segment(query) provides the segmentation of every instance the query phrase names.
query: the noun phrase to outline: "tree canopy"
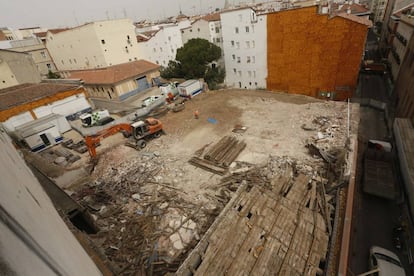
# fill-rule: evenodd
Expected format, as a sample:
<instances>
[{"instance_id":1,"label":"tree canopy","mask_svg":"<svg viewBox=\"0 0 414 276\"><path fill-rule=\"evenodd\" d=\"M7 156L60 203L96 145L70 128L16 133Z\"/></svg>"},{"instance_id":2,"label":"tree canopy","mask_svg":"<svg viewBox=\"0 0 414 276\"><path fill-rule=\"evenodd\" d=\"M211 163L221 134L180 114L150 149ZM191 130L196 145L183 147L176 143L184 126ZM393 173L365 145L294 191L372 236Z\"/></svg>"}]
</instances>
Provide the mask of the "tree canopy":
<instances>
[{"instance_id":1,"label":"tree canopy","mask_svg":"<svg viewBox=\"0 0 414 276\"><path fill-rule=\"evenodd\" d=\"M220 68L213 68L209 66L210 63L217 60L221 57L221 48L204 39L197 38L189 40L182 48L177 49L176 60L169 62L168 67L161 70L161 76L165 78L174 78L172 77L189 79L196 78L204 78L207 83L211 86L213 86L224 81L224 71Z\"/></svg>"}]
</instances>

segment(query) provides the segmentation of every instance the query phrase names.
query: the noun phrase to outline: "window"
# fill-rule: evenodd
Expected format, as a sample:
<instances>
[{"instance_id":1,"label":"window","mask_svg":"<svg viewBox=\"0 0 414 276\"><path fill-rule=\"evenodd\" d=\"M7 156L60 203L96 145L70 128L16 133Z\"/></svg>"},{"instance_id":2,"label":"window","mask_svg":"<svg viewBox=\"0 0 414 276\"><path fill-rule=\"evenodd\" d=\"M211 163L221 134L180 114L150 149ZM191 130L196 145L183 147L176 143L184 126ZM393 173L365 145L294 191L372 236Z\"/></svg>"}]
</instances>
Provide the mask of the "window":
<instances>
[{"instance_id":1,"label":"window","mask_svg":"<svg viewBox=\"0 0 414 276\"><path fill-rule=\"evenodd\" d=\"M127 37L128 41L130 38L130 36L128 34Z\"/></svg>"},{"instance_id":2,"label":"window","mask_svg":"<svg viewBox=\"0 0 414 276\"><path fill-rule=\"evenodd\" d=\"M232 59L235 60L235 54L232 54Z\"/></svg>"},{"instance_id":3,"label":"window","mask_svg":"<svg viewBox=\"0 0 414 276\"><path fill-rule=\"evenodd\" d=\"M251 60L250 56L247 56L246 62L249 63L251 62Z\"/></svg>"},{"instance_id":4,"label":"window","mask_svg":"<svg viewBox=\"0 0 414 276\"><path fill-rule=\"evenodd\" d=\"M215 27L215 33L219 33L220 30L219 27Z\"/></svg>"},{"instance_id":5,"label":"window","mask_svg":"<svg viewBox=\"0 0 414 276\"><path fill-rule=\"evenodd\" d=\"M238 71L239 78L240 77L242 76L242 72L240 71Z\"/></svg>"},{"instance_id":6,"label":"window","mask_svg":"<svg viewBox=\"0 0 414 276\"><path fill-rule=\"evenodd\" d=\"M245 29L246 33L249 33L249 26L246 26Z\"/></svg>"},{"instance_id":7,"label":"window","mask_svg":"<svg viewBox=\"0 0 414 276\"><path fill-rule=\"evenodd\" d=\"M49 64L46 64L47 67L50 71L52 69L51 66L52 65L48 63Z\"/></svg>"},{"instance_id":8,"label":"window","mask_svg":"<svg viewBox=\"0 0 414 276\"><path fill-rule=\"evenodd\" d=\"M168 40L171 41L171 37L169 36L168 35Z\"/></svg>"},{"instance_id":9,"label":"window","mask_svg":"<svg viewBox=\"0 0 414 276\"><path fill-rule=\"evenodd\" d=\"M76 59L75 58L73 59L75 64L77 63Z\"/></svg>"},{"instance_id":10,"label":"window","mask_svg":"<svg viewBox=\"0 0 414 276\"><path fill-rule=\"evenodd\" d=\"M159 61L157 60L156 59L156 64L160 65L159 64Z\"/></svg>"},{"instance_id":11,"label":"window","mask_svg":"<svg viewBox=\"0 0 414 276\"><path fill-rule=\"evenodd\" d=\"M246 48L250 48L250 41L246 41Z\"/></svg>"},{"instance_id":12,"label":"window","mask_svg":"<svg viewBox=\"0 0 414 276\"><path fill-rule=\"evenodd\" d=\"M191 32L192 32L192 29L188 30Z\"/></svg>"},{"instance_id":13,"label":"window","mask_svg":"<svg viewBox=\"0 0 414 276\"><path fill-rule=\"evenodd\" d=\"M233 69L234 74L238 73L237 72L236 68L233 68Z\"/></svg>"},{"instance_id":14,"label":"window","mask_svg":"<svg viewBox=\"0 0 414 276\"><path fill-rule=\"evenodd\" d=\"M252 73L251 71L248 71L248 76L251 77Z\"/></svg>"},{"instance_id":15,"label":"window","mask_svg":"<svg viewBox=\"0 0 414 276\"><path fill-rule=\"evenodd\" d=\"M65 61L61 60L61 63L64 64L64 62Z\"/></svg>"},{"instance_id":16,"label":"window","mask_svg":"<svg viewBox=\"0 0 414 276\"><path fill-rule=\"evenodd\" d=\"M252 44L252 48L255 48L255 41L252 41L251 46Z\"/></svg>"},{"instance_id":17,"label":"window","mask_svg":"<svg viewBox=\"0 0 414 276\"><path fill-rule=\"evenodd\" d=\"M237 57L237 63L240 63L241 62L241 58L239 57Z\"/></svg>"},{"instance_id":18,"label":"window","mask_svg":"<svg viewBox=\"0 0 414 276\"><path fill-rule=\"evenodd\" d=\"M236 48L239 49L240 47L240 43L238 42L236 42Z\"/></svg>"},{"instance_id":19,"label":"window","mask_svg":"<svg viewBox=\"0 0 414 276\"><path fill-rule=\"evenodd\" d=\"M219 43L220 42L220 38L216 38L216 42Z\"/></svg>"},{"instance_id":20,"label":"window","mask_svg":"<svg viewBox=\"0 0 414 276\"><path fill-rule=\"evenodd\" d=\"M253 71L253 76L255 79L256 75L256 71Z\"/></svg>"},{"instance_id":21,"label":"window","mask_svg":"<svg viewBox=\"0 0 414 276\"><path fill-rule=\"evenodd\" d=\"M238 27L235 27L235 33L238 34L239 32L239 31Z\"/></svg>"},{"instance_id":22,"label":"window","mask_svg":"<svg viewBox=\"0 0 414 276\"><path fill-rule=\"evenodd\" d=\"M160 48L160 52L162 52L163 51L161 46Z\"/></svg>"},{"instance_id":23,"label":"window","mask_svg":"<svg viewBox=\"0 0 414 276\"><path fill-rule=\"evenodd\" d=\"M43 58L46 58L46 55L44 51L41 51L40 53Z\"/></svg>"},{"instance_id":24,"label":"window","mask_svg":"<svg viewBox=\"0 0 414 276\"><path fill-rule=\"evenodd\" d=\"M243 19L242 14L237 15L239 16L239 21L241 22Z\"/></svg>"},{"instance_id":25,"label":"window","mask_svg":"<svg viewBox=\"0 0 414 276\"><path fill-rule=\"evenodd\" d=\"M234 47L234 43L235 44L233 40L231 42L231 46Z\"/></svg>"},{"instance_id":26,"label":"window","mask_svg":"<svg viewBox=\"0 0 414 276\"><path fill-rule=\"evenodd\" d=\"M255 63L255 56L252 56L252 63Z\"/></svg>"},{"instance_id":27,"label":"window","mask_svg":"<svg viewBox=\"0 0 414 276\"><path fill-rule=\"evenodd\" d=\"M101 41L102 44L105 44L105 40L103 38Z\"/></svg>"},{"instance_id":28,"label":"window","mask_svg":"<svg viewBox=\"0 0 414 276\"><path fill-rule=\"evenodd\" d=\"M197 31L200 32L200 28L197 28Z\"/></svg>"}]
</instances>

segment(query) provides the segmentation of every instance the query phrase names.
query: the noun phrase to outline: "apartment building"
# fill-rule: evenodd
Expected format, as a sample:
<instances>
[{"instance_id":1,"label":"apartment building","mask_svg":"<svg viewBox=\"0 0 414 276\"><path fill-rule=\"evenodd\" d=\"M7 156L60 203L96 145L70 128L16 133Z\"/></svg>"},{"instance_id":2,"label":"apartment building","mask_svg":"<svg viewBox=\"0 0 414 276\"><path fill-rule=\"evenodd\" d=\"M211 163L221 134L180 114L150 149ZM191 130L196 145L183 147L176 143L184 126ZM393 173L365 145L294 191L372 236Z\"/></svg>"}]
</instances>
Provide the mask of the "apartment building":
<instances>
[{"instance_id":1,"label":"apartment building","mask_svg":"<svg viewBox=\"0 0 414 276\"><path fill-rule=\"evenodd\" d=\"M9 41L9 50L12 50L18 52L29 54L32 58L37 67L38 70L43 78L47 78L49 71L54 72L56 71L56 67L46 47L43 43L40 38L36 37L31 37L26 39L20 40L15 40Z\"/></svg>"},{"instance_id":2,"label":"apartment building","mask_svg":"<svg viewBox=\"0 0 414 276\"><path fill-rule=\"evenodd\" d=\"M218 62L220 66L224 68L223 49L223 43L222 28L220 18L220 13L212 13L214 14L209 14L200 18L196 20L188 27L181 30L182 38L184 45L189 39L200 38L205 39L214 44L222 49L222 58Z\"/></svg>"},{"instance_id":3,"label":"apartment building","mask_svg":"<svg viewBox=\"0 0 414 276\"><path fill-rule=\"evenodd\" d=\"M145 31L137 33L137 48L139 52L142 59L147 60L164 67L167 67L170 60L175 60L177 49L182 47L183 43L181 35L181 29L180 24L166 24L164 25L154 26L149 29L151 30L145 29Z\"/></svg>"},{"instance_id":4,"label":"apartment building","mask_svg":"<svg viewBox=\"0 0 414 276\"><path fill-rule=\"evenodd\" d=\"M388 55L388 59L392 78L393 82L397 80L402 62L405 57L408 47L408 43L413 35L414 29L414 8L409 8L405 10L394 15L393 17L398 19L392 41L391 40L390 47L390 51ZM413 15L410 14L413 13Z\"/></svg>"},{"instance_id":5,"label":"apartment building","mask_svg":"<svg viewBox=\"0 0 414 276\"><path fill-rule=\"evenodd\" d=\"M220 13L212 13L214 14L209 14L198 19L191 23L191 26L181 30L183 43L184 44L189 40L195 38L200 38L205 39L214 44L222 48L222 30L220 18Z\"/></svg>"},{"instance_id":6,"label":"apartment building","mask_svg":"<svg viewBox=\"0 0 414 276\"><path fill-rule=\"evenodd\" d=\"M0 50L0 89L6 88L20 84L29 83L40 83L41 77L36 65L32 58L29 54L8 50Z\"/></svg>"},{"instance_id":7,"label":"apartment building","mask_svg":"<svg viewBox=\"0 0 414 276\"><path fill-rule=\"evenodd\" d=\"M374 23L379 22L383 22L387 6L390 1L388 0L372 0L370 3L370 10L372 11L373 15L373 19Z\"/></svg>"},{"instance_id":8,"label":"apartment building","mask_svg":"<svg viewBox=\"0 0 414 276\"><path fill-rule=\"evenodd\" d=\"M132 61L140 59L137 42L135 34L135 27L130 19L117 19L115 20L98 21L85 24L71 29L54 32L48 31L46 37L46 46L55 63L56 67L60 71L76 70L101 68Z\"/></svg>"},{"instance_id":9,"label":"apartment building","mask_svg":"<svg viewBox=\"0 0 414 276\"><path fill-rule=\"evenodd\" d=\"M266 88L267 68L267 27L266 14L259 13L251 7L225 11L220 14L223 40L223 47L226 70L225 82L227 86L238 88L251 89Z\"/></svg>"}]
</instances>

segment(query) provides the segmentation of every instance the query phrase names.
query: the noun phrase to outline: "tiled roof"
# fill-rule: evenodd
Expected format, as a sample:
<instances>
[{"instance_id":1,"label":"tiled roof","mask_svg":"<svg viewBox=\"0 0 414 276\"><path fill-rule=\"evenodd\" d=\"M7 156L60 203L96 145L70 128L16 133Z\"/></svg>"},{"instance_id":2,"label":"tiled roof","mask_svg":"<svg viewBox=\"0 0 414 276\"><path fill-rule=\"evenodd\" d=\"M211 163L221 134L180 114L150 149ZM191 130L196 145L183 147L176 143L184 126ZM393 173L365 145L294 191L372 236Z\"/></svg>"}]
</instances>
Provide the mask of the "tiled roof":
<instances>
[{"instance_id":1,"label":"tiled roof","mask_svg":"<svg viewBox=\"0 0 414 276\"><path fill-rule=\"evenodd\" d=\"M369 27L372 27L372 21L365 18L361 17L351 14L343 13L341 13L336 15L337 17L341 17L355 22L361 24L365 25Z\"/></svg>"},{"instance_id":2,"label":"tiled roof","mask_svg":"<svg viewBox=\"0 0 414 276\"><path fill-rule=\"evenodd\" d=\"M354 3L350 5L348 4L340 5L336 4L333 8L335 8L335 12L340 13L347 12L349 7L350 9L350 13L356 15L366 13L370 13L370 10L366 8L362 5L356 4Z\"/></svg>"},{"instance_id":3,"label":"tiled roof","mask_svg":"<svg viewBox=\"0 0 414 276\"><path fill-rule=\"evenodd\" d=\"M0 91L0 111L9 109L9 108L27 103L33 102L56 94L57 93L66 91L73 90L79 87L75 85L61 84L41 83L39 84L28 83L2 89Z\"/></svg>"},{"instance_id":4,"label":"tiled roof","mask_svg":"<svg viewBox=\"0 0 414 276\"><path fill-rule=\"evenodd\" d=\"M69 78L78 79L82 79L85 84L114 84L119 82L125 80L151 72L159 69L159 65L143 60L137 60L139 61L130 62L99 69L86 70L78 71L71 71Z\"/></svg>"},{"instance_id":5,"label":"tiled roof","mask_svg":"<svg viewBox=\"0 0 414 276\"><path fill-rule=\"evenodd\" d=\"M209 22L212 21L220 21L220 13L213 13L202 17L201 19L202 19Z\"/></svg>"}]
</instances>

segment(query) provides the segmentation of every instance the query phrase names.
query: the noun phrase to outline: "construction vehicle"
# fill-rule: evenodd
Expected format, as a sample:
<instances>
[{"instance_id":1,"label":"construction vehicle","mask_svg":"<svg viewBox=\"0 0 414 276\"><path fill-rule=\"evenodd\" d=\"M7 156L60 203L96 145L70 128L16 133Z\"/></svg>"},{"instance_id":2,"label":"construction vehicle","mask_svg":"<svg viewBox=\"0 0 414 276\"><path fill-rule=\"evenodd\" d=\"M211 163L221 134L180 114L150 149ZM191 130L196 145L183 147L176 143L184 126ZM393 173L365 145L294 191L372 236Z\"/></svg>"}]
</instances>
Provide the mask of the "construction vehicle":
<instances>
[{"instance_id":1,"label":"construction vehicle","mask_svg":"<svg viewBox=\"0 0 414 276\"><path fill-rule=\"evenodd\" d=\"M154 118L147 118L147 119L139 121L129 124L124 123L115 125L101 131L94 135L85 137L85 143L88 149L91 158L96 158L96 148L100 143L102 139L110 136L120 132L126 137L131 139L125 144L132 147L136 149L140 149L145 148L148 138L156 138L160 137L163 131L162 123L158 120Z\"/></svg>"}]
</instances>

